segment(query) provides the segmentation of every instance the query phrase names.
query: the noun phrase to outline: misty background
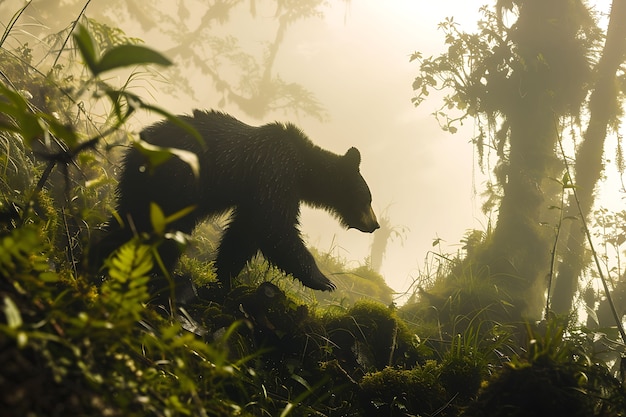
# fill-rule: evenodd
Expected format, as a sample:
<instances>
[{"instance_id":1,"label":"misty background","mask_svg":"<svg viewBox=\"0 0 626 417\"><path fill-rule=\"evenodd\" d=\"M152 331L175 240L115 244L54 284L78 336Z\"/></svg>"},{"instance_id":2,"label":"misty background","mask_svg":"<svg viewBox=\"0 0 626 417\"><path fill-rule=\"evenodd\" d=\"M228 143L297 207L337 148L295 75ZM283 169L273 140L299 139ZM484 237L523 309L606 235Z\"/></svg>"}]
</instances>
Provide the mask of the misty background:
<instances>
[{"instance_id":1,"label":"misty background","mask_svg":"<svg viewBox=\"0 0 626 417\"><path fill-rule=\"evenodd\" d=\"M372 191L374 208L379 218L385 215L396 232L389 243L380 271L390 287L401 293L407 291L412 283L433 259L431 251L439 253L454 253L461 248L464 234L471 229L485 230L496 217L482 214L480 195L489 172L482 173L477 164L471 140L476 134L476 126L466 125L455 134L443 132L432 114L443 104L434 96L416 108L411 102L413 95L412 83L419 69L418 63L408 61L413 51L420 51L424 56L437 55L444 49L443 33L437 29L438 23L451 16L466 30L472 30L480 16L477 9L484 3L462 0L444 0L436 2L397 0L382 2L371 0L356 0L345 2L330 2L321 9L324 15L300 20L287 28L275 58L273 73L289 83L297 83L308 89L323 108L322 119L287 109L270 112L256 118L244 112L220 93L211 77L197 73L189 74L194 95L172 93L173 81L169 81L167 72L131 91L174 113L188 113L195 108L224 110L252 126L276 120L295 123L318 145L341 155L353 145L362 152L361 170ZM308 245L333 254L356 266L366 262L373 236L353 230L343 230L328 213L304 207L301 219L301 229ZM228 21L215 27L218 32L237 38L241 49L250 54L262 54L268 42L272 41L276 31L275 2L256 2L256 17L251 16L249 2L242 2L230 12ZM108 10L105 17L114 21L128 36L143 39L146 45L167 55L171 46L158 25L148 28L126 10L118 16ZM611 164L607 164L608 182L603 203L621 205L620 180ZM22 1L0 1L4 24ZM190 25L200 24L192 9L195 2L186 2L191 12L188 19ZM137 132L154 118L147 116L135 120ZM29 24L38 25L48 23L31 21L25 15L22 30L27 37ZM102 17L89 12L96 2L86 8L86 15L98 19ZM608 1L597 1L598 9L608 8ZM78 4L73 16L77 16L83 4ZM54 21L72 21L71 16ZM36 0L32 7L39 7Z\"/></svg>"},{"instance_id":2,"label":"misty background","mask_svg":"<svg viewBox=\"0 0 626 417\"><path fill-rule=\"evenodd\" d=\"M443 49L442 33L437 30L437 23L452 14L462 16L461 22L474 23L478 15L476 3L450 0L424 6L424 2L410 0L383 2L369 1L335 2L323 9L325 16L299 21L289 28L276 58L275 72L287 81L299 83L312 92L327 113L324 120L283 111L272 112L261 119L250 118L234 105L218 106L220 98L209 79L197 79L199 100L160 98L159 103L172 111L187 112L196 107L221 109L250 124L262 124L275 120L295 122L317 145L340 154L355 145L362 153L361 171L372 191L374 208L379 219L384 212L400 234L389 242L381 271L388 285L398 292L405 292L424 265L428 252L434 249L432 243L435 238L441 238L446 251L455 251L465 231L472 228L484 229L487 225L474 191L482 181L474 163L471 140L473 127L453 135L442 131L431 113L441 105L436 100L416 108L411 102L413 92L411 87L418 65L408 61L415 49L433 55ZM369 256L373 236L354 230L345 230L325 211L303 207L300 225L307 244L345 259L349 265L357 266ZM259 10L256 19L251 18L247 6L242 5L223 28L237 37L252 51L273 35L273 9ZM124 27L128 35L135 36L132 28ZM147 45L155 45L147 38Z\"/></svg>"}]
</instances>

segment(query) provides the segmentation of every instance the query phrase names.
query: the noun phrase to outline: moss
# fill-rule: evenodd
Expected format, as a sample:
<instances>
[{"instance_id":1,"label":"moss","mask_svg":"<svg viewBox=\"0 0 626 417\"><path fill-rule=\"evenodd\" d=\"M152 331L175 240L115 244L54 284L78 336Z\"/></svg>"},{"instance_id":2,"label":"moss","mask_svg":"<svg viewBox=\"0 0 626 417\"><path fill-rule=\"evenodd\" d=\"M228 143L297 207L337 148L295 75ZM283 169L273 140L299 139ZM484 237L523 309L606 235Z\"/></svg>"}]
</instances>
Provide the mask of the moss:
<instances>
[{"instance_id":1,"label":"moss","mask_svg":"<svg viewBox=\"0 0 626 417\"><path fill-rule=\"evenodd\" d=\"M366 375L361 381L360 386L368 416L377 416L381 415L398 416L432 414L446 404L448 400L445 390L438 380L439 374L437 364L430 362L423 367L417 367L411 370L402 370L390 368L386 368L380 371Z\"/></svg>"},{"instance_id":2,"label":"moss","mask_svg":"<svg viewBox=\"0 0 626 417\"><path fill-rule=\"evenodd\" d=\"M451 356L445 358L441 363L440 381L447 391L452 395L457 396L460 400L464 400L474 396L479 390L482 380L482 369L472 358L464 357Z\"/></svg>"},{"instance_id":3,"label":"moss","mask_svg":"<svg viewBox=\"0 0 626 417\"><path fill-rule=\"evenodd\" d=\"M415 337L409 331L405 324L398 318L394 309L372 301L360 301L341 315L330 318L326 324L326 328L333 345L333 354L342 361L346 369L355 379L359 379L364 373L383 369L387 366L396 366L407 368L414 366L420 358L418 348Z\"/></svg>"},{"instance_id":4,"label":"moss","mask_svg":"<svg viewBox=\"0 0 626 417\"><path fill-rule=\"evenodd\" d=\"M464 412L463 416L479 417L484 416L495 417L538 416L562 417L590 416L594 415L593 400L578 384L577 380L572 373L558 366L547 367L541 366L523 366L521 367L506 367L482 388L476 401L472 403Z\"/></svg>"},{"instance_id":5,"label":"moss","mask_svg":"<svg viewBox=\"0 0 626 417\"><path fill-rule=\"evenodd\" d=\"M177 267L178 272L184 275L188 275L193 277L192 281L199 287L208 285L217 282L216 274L214 269L213 262L203 261L197 258L190 257L183 254Z\"/></svg>"}]
</instances>

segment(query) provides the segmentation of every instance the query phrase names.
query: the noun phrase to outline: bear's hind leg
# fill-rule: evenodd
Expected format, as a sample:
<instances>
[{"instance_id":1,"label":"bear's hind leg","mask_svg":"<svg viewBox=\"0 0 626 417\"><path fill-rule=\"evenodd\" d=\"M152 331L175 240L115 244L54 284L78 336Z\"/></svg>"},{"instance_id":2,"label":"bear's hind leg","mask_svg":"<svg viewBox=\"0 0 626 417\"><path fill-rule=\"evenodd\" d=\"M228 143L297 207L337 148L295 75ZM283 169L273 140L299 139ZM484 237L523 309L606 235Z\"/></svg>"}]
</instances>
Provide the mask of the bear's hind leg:
<instances>
[{"instance_id":1,"label":"bear's hind leg","mask_svg":"<svg viewBox=\"0 0 626 417\"><path fill-rule=\"evenodd\" d=\"M221 239L215 264L217 272L217 277L225 289L231 290L231 280L239 274L249 260L258 252L259 248L258 244L253 238L254 234L250 230L254 225L250 217L241 213L241 209L235 209L230 222Z\"/></svg>"}]
</instances>

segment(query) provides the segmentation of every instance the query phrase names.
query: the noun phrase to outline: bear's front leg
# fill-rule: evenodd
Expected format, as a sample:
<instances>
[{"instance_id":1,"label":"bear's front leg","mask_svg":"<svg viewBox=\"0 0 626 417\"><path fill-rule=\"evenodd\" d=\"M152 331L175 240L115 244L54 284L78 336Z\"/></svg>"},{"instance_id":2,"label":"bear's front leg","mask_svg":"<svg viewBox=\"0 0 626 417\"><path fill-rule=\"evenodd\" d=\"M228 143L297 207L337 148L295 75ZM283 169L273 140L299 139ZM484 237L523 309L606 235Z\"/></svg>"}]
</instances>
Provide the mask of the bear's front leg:
<instances>
[{"instance_id":1,"label":"bear's front leg","mask_svg":"<svg viewBox=\"0 0 626 417\"><path fill-rule=\"evenodd\" d=\"M318 268L312 255L306 248L297 228L297 216L287 216L270 223L263 223L263 227L259 232L258 239L260 243L260 249L264 256L270 263L299 280L306 286L315 290L332 291L337 288Z\"/></svg>"},{"instance_id":2,"label":"bear's front leg","mask_svg":"<svg viewBox=\"0 0 626 417\"><path fill-rule=\"evenodd\" d=\"M303 285L312 289L326 291L332 291L337 288L318 268L312 255L306 248L299 234L293 234L289 233L280 237L278 242L263 244L261 246L261 251L269 262L282 270L286 273L301 281Z\"/></svg>"},{"instance_id":3,"label":"bear's front leg","mask_svg":"<svg viewBox=\"0 0 626 417\"><path fill-rule=\"evenodd\" d=\"M318 290L333 291L336 287L318 268L313 257L306 248L297 229L297 206L292 210L284 209L278 216L275 209L265 209L260 205L246 208L241 206L235 209L228 227L222 237L216 261L217 277L226 288L230 288L231 279L239 274L247 262L260 250L268 262L299 280L307 287Z\"/></svg>"}]
</instances>

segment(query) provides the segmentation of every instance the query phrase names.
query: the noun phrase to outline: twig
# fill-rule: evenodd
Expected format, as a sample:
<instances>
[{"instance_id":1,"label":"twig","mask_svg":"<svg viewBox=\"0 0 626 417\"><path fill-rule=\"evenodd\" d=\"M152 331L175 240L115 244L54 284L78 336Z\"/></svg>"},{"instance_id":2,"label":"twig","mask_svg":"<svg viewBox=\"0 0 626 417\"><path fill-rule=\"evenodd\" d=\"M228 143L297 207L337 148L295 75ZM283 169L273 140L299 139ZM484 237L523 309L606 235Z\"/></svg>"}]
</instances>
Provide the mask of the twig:
<instances>
[{"instance_id":1,"label":"twig","mask_svg":"<svg viewBox=\"0 0 626 417\"><path fill-rule=\"evenodd\" d=\"M20 17L27 7L31 5L33 3L29 0L24 6L13 15L4 32L1 38L0 39L0 49Z\"/></svg>"},{"instance_id":2,"label":"twig","mask_svg":"<svg viewBox=\"0 0 626 417\"><path fill-rule=\"evenodd\" d=\"M92 0L87 0L84 6L80 12L78 16L72 23L71 28L60 49L53 63L52 68L54 68L57 64L57 63L67 44L74 31L74 30L78 23L80 19L84 14L86 9L90 3L91 1Z\"/></svg>"},{"instance_id":3,"label":"twig","mask_svg":"<svg viewBox=\"0 0 626 417\"><path fill-rule=\"evenodd\" d=\"M548 283L547 290L546 303L544 315L544 319L548 320L550 311L550 307L551 291L554 275L556 267L557 251L559 239L561 232L563 217L565 186L567 184L562 184L561 199L559 218L555 237L551 255L550 269L548 277ZM569 178L569 171L566 177Z\"/></svg>"},{"instance_id":4,"label":"twig","mask_svg":"<svg viewBox=\"0 0 626 417\"><path fill-rule=\"evenodd\" d=\"M626 333L620 317L616 309L610 293L610 290L606 279L604 276L599 258L594 248L586 218L582 210L575 186L572 189L575 202L582 221L583 228L595 262L598 274L602 283L606 298L609 305L618 330L624 343L626 343ZM563 146L560 134L558 134L557 138L567 174L571 179L570 172L570 168Z\"/></svg>"}]
</instances>

